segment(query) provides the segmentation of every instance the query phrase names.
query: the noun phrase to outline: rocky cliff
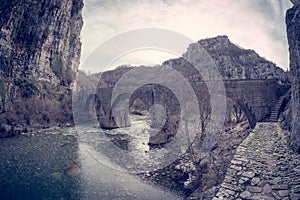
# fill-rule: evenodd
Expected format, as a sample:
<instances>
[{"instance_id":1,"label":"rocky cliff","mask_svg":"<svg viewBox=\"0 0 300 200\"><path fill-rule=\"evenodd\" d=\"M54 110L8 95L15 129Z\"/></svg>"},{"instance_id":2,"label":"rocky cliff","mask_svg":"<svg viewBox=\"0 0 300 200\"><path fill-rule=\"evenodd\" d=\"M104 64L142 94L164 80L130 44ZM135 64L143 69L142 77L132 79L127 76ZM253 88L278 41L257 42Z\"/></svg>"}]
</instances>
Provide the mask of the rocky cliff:
<instances>
[{"instance_id":1,"label":"rocky cliff","mask_svg":"<svg viewBox=\"0 0 300 200\"><path fill-rule=\"evenodd\" d=\"M292 1L295 5L290 9L288 10L286 16L287 32L289 45L290 57L290 68L292 76L292 99L290 109L292 112L292 146L296 151L300 152L300 125L299 121L300 115L300 1Z\"/></svg>"},{"instance_id":2,"label":"rocky cliff","mask_svg":"<svg viewBox=\"0 0 300 200\"><path fill-rule=\"evenodd\" d=\"M44 126L66 122L71 122L71 90L73 83L79 64L81 44L79 37L83 23L81 13L83 5L83 0L27 0L23 1L11 0L3 0L0 5L0 111L1 136L5 136L4 132L12 134L18 132L17 129L23 130L27 126L33 127L36 124Z\"/></svg>"},{"instance_id":3,"label":"rocky cliff","mask_svg":"<svg viewBox=\"0 0 300 200\"><path fill-rule=\"evenodd\" d=\"M208 54L212 57L222 76L224 80L251 79L276 79L280 83L284 83L288 82L288 78L286 73L280 68L273 63L260 56L253 50L248 49L244 49L232 43L227 36L216 36L218 37L204 39L197 42L208 52ZM183 65L186 65L184 60L180 59L173 59L165 62L164 64L173 66L178 69L181 68L180 71L184 71L184 73L190 74L190 79L197 79L193 73L189 73L190 69L185 70ZM187 53L193 52L193 49L195 45L191 44L188 49Z\"/></svg>"}]
</instances>

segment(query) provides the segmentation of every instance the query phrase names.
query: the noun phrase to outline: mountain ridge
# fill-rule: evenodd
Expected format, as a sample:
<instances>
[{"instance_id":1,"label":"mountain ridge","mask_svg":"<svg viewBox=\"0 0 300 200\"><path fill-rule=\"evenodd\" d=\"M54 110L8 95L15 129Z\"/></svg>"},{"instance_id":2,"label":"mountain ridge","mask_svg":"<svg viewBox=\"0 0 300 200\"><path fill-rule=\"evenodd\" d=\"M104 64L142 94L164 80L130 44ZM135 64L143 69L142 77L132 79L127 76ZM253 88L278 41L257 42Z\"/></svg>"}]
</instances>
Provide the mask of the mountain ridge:
<instances>
[{"instance_id":1,"label":"mountain ridge","mask_svg":"<svg viewBox=\"0 0 300 200\"><path fill-rule=\"evenodd\" d=\"M288 83L289 81L287 73L282 69L277 66L273 62L269 61L262 57L257 54L254 50L248 49L244 49L234 44L229 40L228 36L223 35L205 39L200 40L196 43L190 44L186 53L192 52L194 44L200 44L203 49L212 57L218 69L224 80L252 79L275 79L281 83ZM172 66L178 63L181 58L175 58L163 62L163 65L168 65Z\"/></svg>"}]
</instances>

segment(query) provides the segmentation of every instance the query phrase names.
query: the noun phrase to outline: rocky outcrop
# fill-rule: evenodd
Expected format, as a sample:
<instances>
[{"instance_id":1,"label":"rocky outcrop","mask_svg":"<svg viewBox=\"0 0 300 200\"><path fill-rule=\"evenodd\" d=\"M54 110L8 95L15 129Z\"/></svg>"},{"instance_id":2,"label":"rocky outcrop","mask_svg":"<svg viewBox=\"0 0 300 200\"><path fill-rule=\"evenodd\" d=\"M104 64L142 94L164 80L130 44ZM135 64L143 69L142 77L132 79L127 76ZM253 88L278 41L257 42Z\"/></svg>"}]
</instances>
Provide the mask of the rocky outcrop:
<instances>
[{"instance_id":1,"label":"rocky outcrop","mask_svg":"<svg viewBox=\"0 0 300 200\"><path fill-rule=\"evenodd\" d=\"M71 91L73 83L79 64L81 44L79 36L83 23L81 13L83 5L83 1L67 0L43 0L39 1L33 0L20 1L14 0L4 0L0 6L0 96L0 123L2 132L14 131L9 129L19 128L25 130L24 126L30 125L31 127L35 124L46 126L56 123L69 123L72 121L71 102Z\"/></svg>"},{"instance_id":2,"label":"rocky outcrop","mask_svg":"<svg viewBox=\"0 0 300 200\"><path fill-rule=\"evenodd\" d=\"M290 69L292 76L292 90L291 88L292 93L292 97L290 109L292 112L292 122L291 126L292 130L292 146L294 150L300 152L300 121L299 123L300 115L300 6L298 1L294 1L294 7L288 10L286 16L287 32L289 45L290 55Z\"/></svg>"},{"instance_id":3,"label":"rocky outcrop","mask_svg":"<svg viewBox=\"0 0 300 200\"><path fill-rule=\"evenodd\" d=\"M198 41L198 42L208 53L213 59L218 69L224 80L251 79L276 79L280 83L285 83L289 82L287 75L284 71L273 63L261 57L253 50L248 49L244 49L234 44L229 40L227 36L218 36L213 38L205 39ZM185 61L181 59L173 59L165 62L164 65L170 65L177 69L181 68L181 72L182 71L189 76L189 78L194 80L201 79L190 70L183 68ZM188 49L187 53L192 54L195 45L191 44ZM194 55L188 55L192 57Z\"/></svg>"}]
</instances>

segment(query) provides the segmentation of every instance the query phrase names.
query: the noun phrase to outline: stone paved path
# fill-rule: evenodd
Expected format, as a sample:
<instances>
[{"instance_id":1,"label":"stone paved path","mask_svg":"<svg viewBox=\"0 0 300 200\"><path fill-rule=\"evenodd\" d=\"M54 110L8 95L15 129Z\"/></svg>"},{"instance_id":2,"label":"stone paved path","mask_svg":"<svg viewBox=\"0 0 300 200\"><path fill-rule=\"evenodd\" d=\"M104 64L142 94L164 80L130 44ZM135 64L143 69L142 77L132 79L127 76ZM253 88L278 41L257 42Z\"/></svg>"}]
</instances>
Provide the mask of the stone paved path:
<instances>
[{"instance_id":1,"label":"stone paved path","mask_svg":"<svg viewBox=\"0 0 300 200\"><path fill-rule=\"evenodd\" d=\"M266 200L277 199L283 200L287 199L296 200L300 199L300 156L290 152L288 142L288 132L282 130L277 123L267 122L269 123L258 123L256 127L238 148L221 186L213 200L231 199L235 199L239 200L244 199Z\"/></svg>"}]
</instances>

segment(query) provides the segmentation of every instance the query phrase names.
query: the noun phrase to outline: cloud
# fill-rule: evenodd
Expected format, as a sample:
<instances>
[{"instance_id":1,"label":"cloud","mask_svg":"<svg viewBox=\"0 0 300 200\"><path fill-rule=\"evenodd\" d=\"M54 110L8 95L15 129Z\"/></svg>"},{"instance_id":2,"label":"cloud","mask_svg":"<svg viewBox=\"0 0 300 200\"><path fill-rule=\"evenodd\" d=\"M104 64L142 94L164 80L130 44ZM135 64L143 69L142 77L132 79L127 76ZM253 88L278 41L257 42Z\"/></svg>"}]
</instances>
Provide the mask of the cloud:
<instances>
[{"instance_id":1,"label":"cloud","mask_svg":"<svg viewBox=\"0 0 300 200\"><path fill-rule=\"evenodd\" d=\"M279 0L265 0L267 1L255 0L251 1L247 0L234 1L230 0L212 0L208 1L200 0L132 0L125 1L117 0L86 0L83 14L84 20L84 27L82 33L82 40L83 44L82 53L82 65L90 53L99 45L113 36L123 32L141 28L159 28L172 30L185 35L195 41L205 38L220 35L228 35L232 42L236 43L245 48L250 48L255 50L261 55L274 62L286 69L288 65L288 51L284 20L285 12L291 5L288 1L282 2ZM139 64L145 60L145 64L154 63L160 64L163 60L167 60L170 55L160 56L154 56L154 54L142 54L135 55ZM127 59L123 59L124 64L135 64L133 54Z\"/></svg>"}]
</instances>

